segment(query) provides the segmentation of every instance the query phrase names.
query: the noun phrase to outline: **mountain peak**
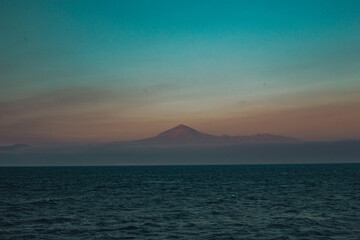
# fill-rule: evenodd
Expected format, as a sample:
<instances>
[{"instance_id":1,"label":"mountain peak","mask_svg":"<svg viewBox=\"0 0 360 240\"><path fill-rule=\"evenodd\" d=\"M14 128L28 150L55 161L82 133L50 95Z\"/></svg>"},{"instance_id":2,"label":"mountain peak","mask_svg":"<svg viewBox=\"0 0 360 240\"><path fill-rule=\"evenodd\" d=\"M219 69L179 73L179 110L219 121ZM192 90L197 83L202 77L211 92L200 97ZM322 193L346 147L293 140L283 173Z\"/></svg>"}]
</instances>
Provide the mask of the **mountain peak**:
<instances>
[{"instance_id":1,"label":"mountain peak","mask_svg":"<svg viewBox=\"0 0 360 240\"><path fill-rule=\"evenodd\" d=\"M180 124L180 125L165 131L159 134L158 136L177 137L190 137L192 136L201 134L201 133L192 128L187 126L183 124Z\"/></svg>"},{"instance_id":2,"label":"mountain peak","mask_svg":"<svg viewBox=\"0 0 360 240\"><path fill-rule=\"evenodd\" d=\"M297 139L275 135L267 134L260 134L248 136L224 136L220 137L200 132L190 127L183 124L180 124L175 127L160 133L157 136L149 138L135 141L139 143L152 144L161 144L165 145L172 144L206 144L230 144L253 143L274 143L299 142L299 140Z\"/></svg>"},{"instance_id":3,"label":"mountain peak","mask_svg":"<svg viewBox=\"0 0 360 240\"><path fill-rule=\"evenodd\" d=\"M154 144L191 144L189 143L196 144L201 144L213 142L218 138L216 137L208 134L202 133L190 127L183 124L180 124L175 127L165 131L161 133L154 137L141 140L138 141L138 142Z\"/></svg>"}]
</instances>

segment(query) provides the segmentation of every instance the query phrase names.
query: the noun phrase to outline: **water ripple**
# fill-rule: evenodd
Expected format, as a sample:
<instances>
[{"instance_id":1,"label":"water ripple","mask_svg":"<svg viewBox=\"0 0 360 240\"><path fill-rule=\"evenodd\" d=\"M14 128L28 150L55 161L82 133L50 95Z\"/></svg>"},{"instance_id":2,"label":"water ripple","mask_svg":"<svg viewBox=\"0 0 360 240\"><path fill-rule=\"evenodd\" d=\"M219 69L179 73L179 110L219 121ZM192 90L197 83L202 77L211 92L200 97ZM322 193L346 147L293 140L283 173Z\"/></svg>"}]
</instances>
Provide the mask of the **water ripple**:
<instances>
[{"instance_id":1,"label":"water ripple","mask_svg":"<svg viewBox=\"0 0 360 240\"><path fill-rule=\"evenodd\" d=\"M67 167L45 168L0 168L0 239L360 239L360 164L333 165L215 166L131 167Z\"/></svg>"}]
</instances>

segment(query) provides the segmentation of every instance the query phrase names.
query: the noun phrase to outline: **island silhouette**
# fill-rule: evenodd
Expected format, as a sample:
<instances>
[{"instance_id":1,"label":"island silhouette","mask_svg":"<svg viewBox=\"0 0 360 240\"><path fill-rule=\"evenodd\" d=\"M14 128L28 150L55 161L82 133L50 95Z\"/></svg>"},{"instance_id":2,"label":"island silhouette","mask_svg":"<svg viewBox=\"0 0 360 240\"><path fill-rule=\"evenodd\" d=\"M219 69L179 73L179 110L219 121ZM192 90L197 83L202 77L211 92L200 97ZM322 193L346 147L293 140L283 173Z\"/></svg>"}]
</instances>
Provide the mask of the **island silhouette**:
<instances>
[{"instance_id":1,"label":"island silhouette","mask_svg":"<svg viewBox=\"0 0 360 240\"><path fill-rule=\"evenodd\" d=\"M34 146L22 144L0 147L0 166L76 166L105 165L176 165L229 164L258 164L319 163L358 162L360 154L360 141L325 141L321 142L303 141L295 138L265 133L245 136L229 136L225 135L219 136L201 132L183 124L162 132L152 137L137 140L87 144L58 146Z\"/></svg>"},{"instance_id":2,"label":"island silhouette","mask_svg":"<svg viewBox=\"0 0 360 240\"><path fill-rule=\"evenodd\" d=\"M219 145L230 144L253 143L299 143L304 141L299 139L291 137L286 137L278 135L268 134L268 133L252 135L244 136L230 136L226 135L218 136L205 133L196 130L190 127L183 124L179 124L179 125L175 127L160 133L156 136L139 140L135 140L134 142L139 144L158 145L172 145L176 144L183 145L208 145L206 144L214 145L221 144Z\"/></svg>"}]
</instances>

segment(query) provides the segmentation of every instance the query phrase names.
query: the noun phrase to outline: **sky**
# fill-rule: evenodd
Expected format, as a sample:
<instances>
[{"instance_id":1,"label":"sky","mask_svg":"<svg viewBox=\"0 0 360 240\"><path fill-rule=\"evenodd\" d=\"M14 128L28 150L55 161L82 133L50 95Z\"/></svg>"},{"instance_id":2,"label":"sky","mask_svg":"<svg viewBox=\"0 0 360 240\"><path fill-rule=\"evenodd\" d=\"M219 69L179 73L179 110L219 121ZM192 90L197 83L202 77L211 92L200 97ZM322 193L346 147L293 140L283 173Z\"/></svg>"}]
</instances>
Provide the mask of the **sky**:
<instances>
[{"instance_id":1,"label":"sky","mask_svg":"<svg viewBox=\"0 0 360 240\"><path fill-rule=\"evenodd\" d=\"M360 139L360 1L186 1L66 1L36 1L0 0L0 145L19 143L40 144L106 142L138 139L151 136L182 123L204 132L217 135L248 135L260 133L269 133L295 137L311 141L351 139Z\"/></svg>"}]
</instances>

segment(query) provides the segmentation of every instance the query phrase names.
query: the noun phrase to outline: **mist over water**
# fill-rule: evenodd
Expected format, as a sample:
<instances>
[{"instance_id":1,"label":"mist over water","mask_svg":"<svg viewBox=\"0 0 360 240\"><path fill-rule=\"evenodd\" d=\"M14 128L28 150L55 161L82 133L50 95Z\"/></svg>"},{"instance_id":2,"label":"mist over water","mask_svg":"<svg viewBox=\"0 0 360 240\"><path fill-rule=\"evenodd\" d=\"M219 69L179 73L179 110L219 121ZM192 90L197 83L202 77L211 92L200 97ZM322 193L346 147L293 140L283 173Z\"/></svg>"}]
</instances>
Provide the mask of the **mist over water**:
<instances>
[{"instance_id":1,"label":"mist over water","mask_svg":"<svg viewBox=\"0 0 360 240\"><path fill-rule=\"evenodd\" d=\"M13 167L0 168L0 233L1 239L357 239L360 235L360 164L322 164L320 165L248 165L226 166L166 166L110 167Z\"/></svg>"},{"instance_id":2,"label":"mist over water","mask_svg":"<svg viewBox=\"0 0 360 240\"><path fill-rule=\"evenodd\" d=\"M360 162L360 141L344 141L342 142L320 142L286 143L252 144L224 145L184 146L178 145L172 146L154 145L118 144L87 146L81 146L61 148L34 148L30 147L19 151L0 151L0 166L78 166L101 165L191 165L214 164L269 164L300 163L353 163Z\"/></svg>"}]
</instances>

